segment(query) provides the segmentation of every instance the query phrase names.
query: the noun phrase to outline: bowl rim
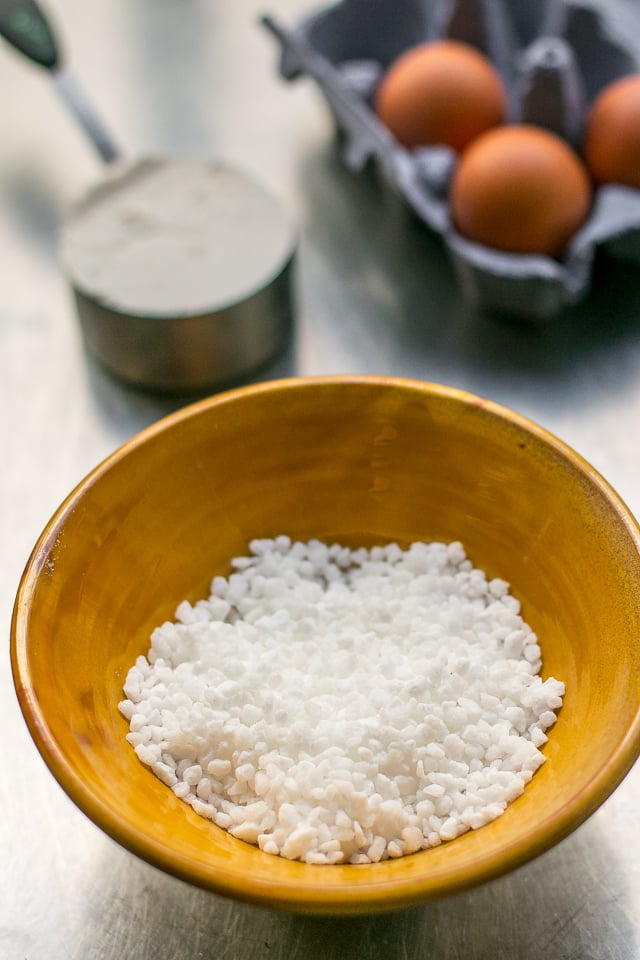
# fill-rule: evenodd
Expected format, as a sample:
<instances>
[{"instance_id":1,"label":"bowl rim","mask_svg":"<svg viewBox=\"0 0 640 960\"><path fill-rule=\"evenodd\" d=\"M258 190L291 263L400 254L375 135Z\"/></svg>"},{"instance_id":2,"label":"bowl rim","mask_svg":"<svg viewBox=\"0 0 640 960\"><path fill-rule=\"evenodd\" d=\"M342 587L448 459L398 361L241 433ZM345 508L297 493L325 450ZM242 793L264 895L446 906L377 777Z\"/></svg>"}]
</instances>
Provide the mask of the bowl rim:
<instances>
[{"instance_id":1,"label":"bowl rim","mask_svg":"<svg viewBox=\"0 0 640 960\"><path fill-rule=\"evenodd\" d=\"M362 881L362 867L340 864L329 869L346 871L351 882L333 886L323 885L320 871L317 883L269 883L243 873L222 875L190 861L149 835L141 835L90 790L66 760L32 691L28 636L28 613L35 585L46 556L65 519L99 478L152 438L209 409L249 397L278 391L340 385L390 388L449 399L481 409L541 440L590 481L610 504L640 554L640 526L618 493L587 460L548 430L508 407L463 389L409 378L361 374L285 377L230 389L188 404L150 424L115 449L81 479L53 513L35 543L19 581L11 619L10 648L11 667L17 699L32 740L55 779L75 805L105 833L130 852L164 872L218 894L249 903L303 913L348 914L393 910L458 893L506 874L541 855L586 821L622 782L640 754L640 707L606 763L576 797L566 803L556 817L536 824L534 839L527 833L475 865L472 875L451 874L434 882L428 877L408 876L392 883Z\"/></svg>"}]
</instances>

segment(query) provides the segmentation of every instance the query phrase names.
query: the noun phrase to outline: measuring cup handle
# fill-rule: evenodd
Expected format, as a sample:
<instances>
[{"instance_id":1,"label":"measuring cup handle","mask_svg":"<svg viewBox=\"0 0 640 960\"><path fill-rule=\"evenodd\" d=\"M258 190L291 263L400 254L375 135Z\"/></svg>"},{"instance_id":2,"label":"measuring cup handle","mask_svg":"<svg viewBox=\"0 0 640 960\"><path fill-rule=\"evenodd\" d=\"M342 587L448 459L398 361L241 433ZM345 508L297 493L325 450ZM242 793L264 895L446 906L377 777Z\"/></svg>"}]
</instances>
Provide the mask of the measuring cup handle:
<instances>
[{"instance_id":1,"label":"measuring cup handle","mask_svg":"<svg viewBox=\"0 0 640 960\"><path fill-rule=\"evenodd\" d=\"M30 60L52 71L60 67L60 56L55 36L51 24L35 0L0 0L0 34L15 48Z\"/></svg>"}]
</instances>

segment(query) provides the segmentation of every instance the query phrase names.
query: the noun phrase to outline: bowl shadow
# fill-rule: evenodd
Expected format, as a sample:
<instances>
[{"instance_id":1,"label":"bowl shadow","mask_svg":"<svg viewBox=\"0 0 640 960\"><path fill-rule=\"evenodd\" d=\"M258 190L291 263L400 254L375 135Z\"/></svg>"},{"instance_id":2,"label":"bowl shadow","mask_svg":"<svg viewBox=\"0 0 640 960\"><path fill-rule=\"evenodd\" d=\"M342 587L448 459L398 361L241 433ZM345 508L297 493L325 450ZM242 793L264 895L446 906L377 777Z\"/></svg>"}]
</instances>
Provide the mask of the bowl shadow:
<instances>
[{"instance_id":1,"label":"bowl shadow","mask_svg":"<svg viewBox=\"0 0 640 960\"><path fill-rule=\"evenodd\" d=\"M110 843L104 845L101 865L94 875L101 878L88 907L76 917L83 929L93 929L93 939L106 947L116 929L134 944L142 922L147 930L146 951L157 960L256 956L306 960L336 960L349 955L365 960L406 960L413 957L443 958L463 955L468 960L495 960L516 956L521 960L538 960L541 955L573 960L631 955L635 935L627 904L631 891L613 843L609 842L600 822L607 809L599 812L560 845L514 873L457 896L388 914L341 917L319 917L289 914L230 901L171 878Z\"/></svg>"}]
</instances>

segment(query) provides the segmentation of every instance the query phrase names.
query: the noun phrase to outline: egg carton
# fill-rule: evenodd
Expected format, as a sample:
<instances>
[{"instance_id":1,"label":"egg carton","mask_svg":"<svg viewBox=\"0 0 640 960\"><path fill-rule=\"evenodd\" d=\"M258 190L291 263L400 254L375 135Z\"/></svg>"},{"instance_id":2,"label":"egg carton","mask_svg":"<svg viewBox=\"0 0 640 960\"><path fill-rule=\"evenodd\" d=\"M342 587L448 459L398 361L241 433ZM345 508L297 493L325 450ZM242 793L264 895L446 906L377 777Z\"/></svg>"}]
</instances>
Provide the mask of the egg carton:
<instances>
[{"instance_id":1,"label":"egg carton","mask_svg":"<svg viewBox=\"0 0 640 960\"><path fill-rule=\"evenodd\" d=\"M536 124L557 133L575 148L579 146L585 113L598 91L615 79L640 70L638 53L603 9L581 0L372 0L341 0L288 29L268 15L262 21L281 45L280 74L289 81L303 74L313 79L322 92L342 136L345 164L356 173L373 162L382 176L429 228L440 235L451 257L466 300L476 308L538 322L547 321L588 294L596 251L603 249L616 258L640 261L640 190L610 184L596 189L588 221L573 237L560 261L543 255L505 253L468 240L457 232L450 218L447 195L457 156L450 148L437 146L406 150L374 114L373 95L386 69L405 49L422 42L446 38L468 43L486 54L502 74L509 98L508 121Z\"/></svg>"}]
</instances>

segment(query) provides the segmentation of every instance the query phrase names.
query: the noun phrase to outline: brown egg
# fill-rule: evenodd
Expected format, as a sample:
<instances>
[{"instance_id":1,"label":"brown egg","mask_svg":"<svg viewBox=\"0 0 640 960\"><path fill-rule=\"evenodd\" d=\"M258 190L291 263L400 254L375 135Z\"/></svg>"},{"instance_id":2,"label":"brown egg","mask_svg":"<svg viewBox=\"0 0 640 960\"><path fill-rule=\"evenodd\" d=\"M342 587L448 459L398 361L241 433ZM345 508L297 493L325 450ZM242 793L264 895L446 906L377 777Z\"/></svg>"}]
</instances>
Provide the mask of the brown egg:
<instances>
[{"instance_id":1,"label":"brown egg","mask_svg":"<svg viewBox=\"0 0 640 960\"><path fill-rule=\"evenodd\" d=\"M452 41L440 41L418 45L408 50L393 63L383 77L376 94L374 106L378 116L401 144L408 148L431 145L447 145L458 151L482 132L504 121L507 104L506 89L498 72L487 58L469 45Z\"/></svg>"},{"instance_id":2,"label":"brown egg","mask_svg":"<svg viewBox=\"0 0 640 960\"><path fill-rule=\"evenodd\" d=\"M630 75L608 85L598 94L587 114L582 154L596 184L617 183L640 188L640 75Z\"/></svg>"},{"instance_id":3,"label":"brown egg","mask_svg":"<svg viewBox=\"0 0 640 960\"><path fill-rule=\"evenodd\" d=\"M592 191L589 177L583 162L561 138L543 129L526 125L510 125L485 133L472 143L463 154L454 172L450 194L450 205L453 222L460 233L470 239L498 250L559 256L569 240L586 219L589 212Z\"/></svg>"}]
</instances>

